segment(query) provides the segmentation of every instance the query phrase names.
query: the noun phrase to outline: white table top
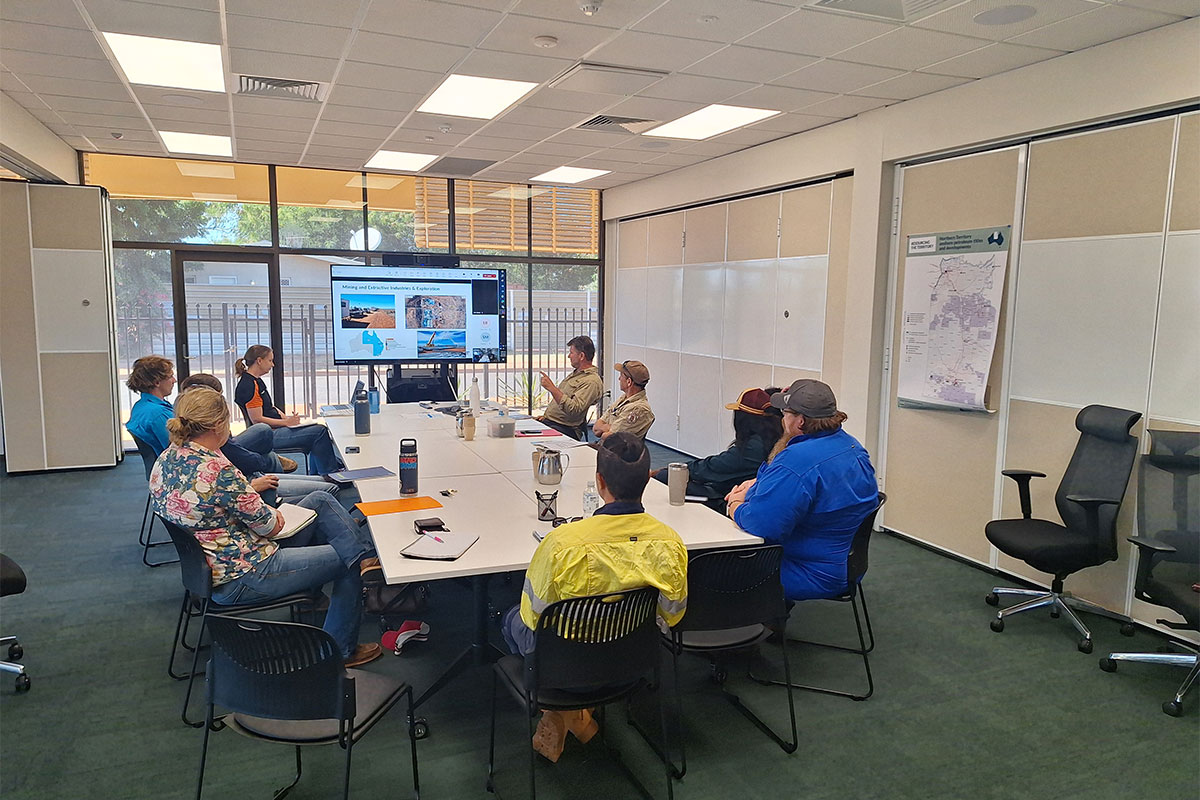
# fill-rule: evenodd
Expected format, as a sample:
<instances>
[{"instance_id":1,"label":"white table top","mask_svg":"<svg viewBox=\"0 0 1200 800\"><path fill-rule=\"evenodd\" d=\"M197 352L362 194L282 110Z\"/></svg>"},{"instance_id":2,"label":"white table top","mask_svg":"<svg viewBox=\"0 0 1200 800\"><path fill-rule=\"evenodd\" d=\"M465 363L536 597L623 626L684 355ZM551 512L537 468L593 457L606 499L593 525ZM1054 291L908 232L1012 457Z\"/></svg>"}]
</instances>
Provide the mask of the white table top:
<instances>
[{"instance_id":1,"label":"white table top","mask_svg":"<svg viewBox=\"0 0 1200 800\"><path fill-rule=\"evenodd\" d=\"M343 454L348 469L380 465L396 470L400 436L418 439L419 495L436 498L444 507L369 517L369 524L387 581L398 583L512 571L526 568L537 545L532 530L549 531L551 524L537 520L534 491L559 491L558 514L564 517L579 516L586 482L594 479L596 454L591 447L564 448L569 460L561 485L547 486L536 483L531 465L534 442L556 447L556 437L534 440L487 437L485 424L470 443L456 437L453 417L435 413L431 417L416 404L389 404L372 417L372 435L363 437L353 435L353 418L333 417L326 421L340 450L349 445L360 446L360 454ZM758 543L762 540L738 529L730 520L699 504L669 505L666 486L651 480L642 499L648 513L675 529L690 550ZM433 516L440 517L452 531L477 533L480 538L463 556L451 562L403 558L398 552L414 540L413 520ZM399 498L398 477L359 481L356 485L364 502ZM455 496L441 496L442 489L457 489ZM527 420L520 423L524 428L534 425Z\"/></svg>"}]
</instances>

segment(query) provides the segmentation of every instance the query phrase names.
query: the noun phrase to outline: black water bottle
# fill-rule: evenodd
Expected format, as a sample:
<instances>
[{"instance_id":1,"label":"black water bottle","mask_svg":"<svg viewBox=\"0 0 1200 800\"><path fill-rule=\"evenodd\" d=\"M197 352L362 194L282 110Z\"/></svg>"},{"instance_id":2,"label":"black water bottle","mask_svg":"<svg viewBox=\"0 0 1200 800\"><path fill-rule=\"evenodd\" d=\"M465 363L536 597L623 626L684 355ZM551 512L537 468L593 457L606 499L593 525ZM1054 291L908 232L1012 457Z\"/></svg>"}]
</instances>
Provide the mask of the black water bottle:
<instances>
[{"instance_id":1,"label":"black water bottle","mask_svg":"<svg viewBox=\"0 0 1200 800\"><path fill-rule=\"evenodd\" d=\"M401 495L415 495L418 490L418 465L417 440L412 438L400 439L399 452L399 482Z\"/></svg>"},{"instance_id":2,"label":"black water bottle","mask_svg":"<svg viewBox=\"0 0 1200 800\"><path fill-rule=\"evenodd\" d=\"M366 390L359 390L355 395L352 402L354 417L354 431L356 436L366 436L370 434L371 430L370 407L369 396Z\"/></svg>"}]
</instances>

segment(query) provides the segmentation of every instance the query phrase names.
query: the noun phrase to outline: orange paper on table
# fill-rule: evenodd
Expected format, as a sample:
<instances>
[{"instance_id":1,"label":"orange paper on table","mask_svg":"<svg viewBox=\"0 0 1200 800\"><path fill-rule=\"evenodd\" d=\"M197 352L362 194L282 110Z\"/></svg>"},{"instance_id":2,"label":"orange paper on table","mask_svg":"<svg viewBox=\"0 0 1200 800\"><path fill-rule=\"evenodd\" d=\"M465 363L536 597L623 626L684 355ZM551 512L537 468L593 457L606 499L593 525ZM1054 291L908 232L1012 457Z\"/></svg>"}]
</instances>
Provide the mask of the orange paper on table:
<instances>
[{"instance_id":1,"label":"orange paper on table","mask_svg":"<svg viewBox=\"0 0 1200 800\"><path fill-rule=\"evenodd\" d=\"M405 512L442 507L441 503L431 497L421 496L422 497L407 498L359 503L354 506L366 516Z\"/></svg>"}]
</instances>

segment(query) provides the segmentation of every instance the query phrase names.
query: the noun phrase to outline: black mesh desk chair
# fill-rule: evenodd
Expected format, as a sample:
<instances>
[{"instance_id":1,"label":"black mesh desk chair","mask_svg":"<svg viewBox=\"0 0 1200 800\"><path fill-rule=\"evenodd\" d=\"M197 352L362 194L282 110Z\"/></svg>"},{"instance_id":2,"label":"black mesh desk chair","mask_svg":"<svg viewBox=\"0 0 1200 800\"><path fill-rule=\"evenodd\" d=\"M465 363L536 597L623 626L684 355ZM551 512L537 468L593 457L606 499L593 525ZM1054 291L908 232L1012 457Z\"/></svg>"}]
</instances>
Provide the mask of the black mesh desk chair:
<instances>
[{"instance_id":1,"label":"black mesh desk chair","mask_svg":"<svg viewBox=\"0 0 1200 800\"><path fill-rule=\"evenodd\" d=\"M1139 548L1135 586L1136 597L1140 600L1170 609L1184 618L1182 623L1159 619L1158 624L1177 630L1200 631L1200 594L1192 588L1200 582L1200 431L1149 431L1151 443L1149 454L1142 456L1139 468L1138 501L1138 535L1127 539ZM1112 653L1100 661L1100 668L1108 672L1115 672L1119 661L1166 664L1190 668L1174 698L1163 703L1162 710L1172 716L1181 716L1184 696L1195 684L1200 673L1200 659L1196 649L1184 643L1173 643L1185 653Z\"/></svg>"},{"instance_id":2,"label":"black mesh desk chair","mask_svg":"<svg viewBox=\"0 0 1200 800\"><path fill-rule=\"evenodd\" d=\"M30 690L31 680L25 673L25 667L17 661L23 656L23 649L15 635L0 636L0 646L8 645L7 661L0 661L0 671L14 673L16 677L15 682L15 692L20 693ZM23 593L27 585L26 575L17 563L5 555L0 554L0 596L5 596Z\"/></svg>"},{"instance_id":3,"label":"black mesh desk chair","mask_svg":"<svg viewBox=\"0 0 1200 800\"><path fill-rule=\"evenodd\" d=\"M990 628L998 633L1004 630L1006 617L1049 605L1052 618L1064 613L1081 636L1077 646L1082 653L1093 652L1091 633L1075 613L1074 608L1116 618L1109 610L1074 597L1062 588L1066 577L1080 570L1117 559L1116 520L1138 449L1138 440L1128 432L1142 415L1137 412L1091 404L1077 414L1075 424L1081 435L1056 493L1055 503L1063 524L1032 517L1029 483L1032 477L1046 477L1044 473L1028 470L1002 470L1002 474L1017 481L1023 518L990 521L985 528L986 538L1001 551L1053 576L1052 590L996 587L984 599L989 605L998 606L1000 595L1026 598L1014 606L998 610Z\"/></svg>"}]
</instances>

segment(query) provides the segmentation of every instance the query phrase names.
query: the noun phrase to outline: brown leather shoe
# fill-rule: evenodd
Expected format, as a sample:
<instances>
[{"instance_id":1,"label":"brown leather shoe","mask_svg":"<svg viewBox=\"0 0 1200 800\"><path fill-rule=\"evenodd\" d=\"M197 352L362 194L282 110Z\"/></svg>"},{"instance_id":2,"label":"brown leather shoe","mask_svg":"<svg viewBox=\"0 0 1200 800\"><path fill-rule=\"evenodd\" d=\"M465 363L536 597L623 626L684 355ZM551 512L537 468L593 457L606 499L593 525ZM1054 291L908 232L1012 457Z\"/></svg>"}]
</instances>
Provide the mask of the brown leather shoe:
<instances>
[{"instance_id":1,"label":"brown leather shoe","mask_svg":"<svg viewBox=\"0 0 1200 800\"><path fill-rule=\"evenodd\" d=\"M584 709L576 711L563 712L566 728L582 743L586 744L595 736L599 729L597 721L593 718L592 709Z\"/></svg>"},{"instance_id":2,"label":"brown leather shoe","mask_svg":"<svg viewBox=\"0 0 1200 800\"><path fill-rule=\"evenodd\" d=\"M542 715L532 740L532 745L534 750L552 762L557 762L563 751L567 730L564 716L561 712L546 710Z\"/></svg>"},{"instance_id":3,"label":"brown leather shoe","mask_svg":"<svg viewBox=\"0 0 1200 800\"><path fill-rule=\"evenodd\" d=\"M289 458L281 456L277 456L283 473L294 473L298 468L298 462Z\"/></svg>"},{"instance_id":4,"label":"brown leather shoe","mask_svg":"<svg viewBox=\"0 0 1200 800\"><path fill-rule=\"evenodd\" d=\"M355 651L344 661L346 668L354 668L368 663L380 657L383 651L379 643L366 643L357 645Z\"/></svg>"}]
</instances>

